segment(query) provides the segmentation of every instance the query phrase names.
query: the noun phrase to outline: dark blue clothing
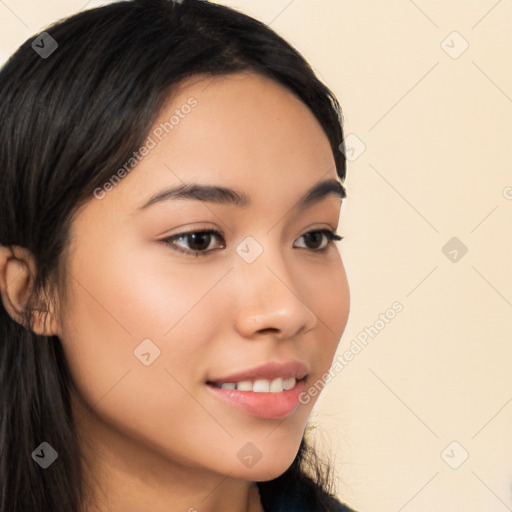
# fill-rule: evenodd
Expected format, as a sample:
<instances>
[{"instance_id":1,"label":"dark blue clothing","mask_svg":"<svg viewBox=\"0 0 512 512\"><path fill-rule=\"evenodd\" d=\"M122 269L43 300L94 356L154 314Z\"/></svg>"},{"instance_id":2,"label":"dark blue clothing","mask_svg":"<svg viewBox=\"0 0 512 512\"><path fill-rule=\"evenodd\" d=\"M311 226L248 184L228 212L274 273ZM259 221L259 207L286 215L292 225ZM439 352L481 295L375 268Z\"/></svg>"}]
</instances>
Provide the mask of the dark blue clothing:
<instances>
[{"instance_id":1,"label":"dark blue clothing","mask_svg":"<svg viewBox=\"0 0 512 512\"><path fill-rule=\"evenodd\" d=\"M262 504L265 512L318 512L310 502L306 494L298 486L294 489L282 490L274 489L272 493L265 493L265 496L261 496ZM344 505L334 498L329 498L333 506L332 510L339 512L354 512L353 510ZM260 487L260 495L263 494ZM258 488L261 483L257 482Z\"/></svg>"}]
</instances>

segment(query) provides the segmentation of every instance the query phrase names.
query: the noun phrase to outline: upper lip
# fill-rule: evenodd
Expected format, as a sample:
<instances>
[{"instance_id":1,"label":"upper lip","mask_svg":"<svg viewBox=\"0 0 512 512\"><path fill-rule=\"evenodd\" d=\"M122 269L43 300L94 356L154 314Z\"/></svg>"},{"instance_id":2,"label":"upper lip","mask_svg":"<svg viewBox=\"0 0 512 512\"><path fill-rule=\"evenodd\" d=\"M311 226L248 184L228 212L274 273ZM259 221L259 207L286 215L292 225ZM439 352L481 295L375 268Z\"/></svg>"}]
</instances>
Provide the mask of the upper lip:
<instances>
[{"instance_id":1,"label":"upper lip","mask_svg":"<svg viewBox=\"0 0 512 512\"><path fill-rule=\"evenodd\" d=\"M293 360L284 362L270 362L262 364L219 378L211 379L207 382L214 383L241 382L240 381L261 379L272 380L280 377L284 379L293 377L299 380L308 375L308 367L300 361Z\"/></svg>"}]
</instances>

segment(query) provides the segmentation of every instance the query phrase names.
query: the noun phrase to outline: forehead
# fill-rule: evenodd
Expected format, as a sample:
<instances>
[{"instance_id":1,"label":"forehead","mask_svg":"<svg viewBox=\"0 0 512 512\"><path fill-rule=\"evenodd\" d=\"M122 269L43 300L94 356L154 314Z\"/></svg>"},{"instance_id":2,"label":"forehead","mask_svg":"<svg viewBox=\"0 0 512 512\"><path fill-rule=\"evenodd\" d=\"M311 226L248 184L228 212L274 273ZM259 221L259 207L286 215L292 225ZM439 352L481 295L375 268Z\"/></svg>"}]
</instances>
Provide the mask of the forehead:
<instances>
[{"instance_id":1,"label":"forehead","mask_svg":"<svg viewBox=\"0 0 512 512\"><path fill-rule=\"evenodd\" d=\"M160 114L157 125L169 118L169 114L184 104L193 96L199 103L187 120L188 128L206 143L208 138L213 138L219 143L215 147L218 152L225 150L232 152L236 143L238 149L247 151L247 155L259 155L263 158L269 154L287 156L286 151L292 149L294 153L301 153L301 148L316 158L324 156L326 148L329 157L330 149L327 138L319 122L309 108L289 89L280 83L270 78L251 71L237 73L215 77L192 77L183 83ZM298 141L302 142L301 147L296 145Z\"/></svg>"},{"instance_id":2,"label":"forehead","mask_svg":"<svg viewBox=\"0 0 512 512\"><path fill-rule=\"evenodd\" d=\"M149 197L166 187L191 183L199 183L236 188L252 198L251 203L266 208L276 208L271 201L282 198L284 203L291 202L318 181L337 177L334 160L328 139L316 118L306 105L284 86L267 77L249 71L218 77L200 76L190 77L173 90L150 130L144 145L146 149L138 162L114 189L106 194L103 207L114 205L117 213L131 213L144 204Z\"/></svg>"},{"instance_id":3,"label":"forehead","mask_svg":"<svg viewBox=\"0 0 512 512\"><path fill-rule=\"evenodd\" d=\"M298 179L302 170L325 172L335 165L329 142L319 122L307 106L286 87L269 78L249 71L220 77L191 77L174 92L161 112L149 133L156 143L149 156L139 167L146 169L151 161L159 159L172 168L185 168L197 178L206 174L213 178L239 178L250 186L249 180L272 175ZM188 104L196 104L191 109Z\"/></svg>"}]
</instances>

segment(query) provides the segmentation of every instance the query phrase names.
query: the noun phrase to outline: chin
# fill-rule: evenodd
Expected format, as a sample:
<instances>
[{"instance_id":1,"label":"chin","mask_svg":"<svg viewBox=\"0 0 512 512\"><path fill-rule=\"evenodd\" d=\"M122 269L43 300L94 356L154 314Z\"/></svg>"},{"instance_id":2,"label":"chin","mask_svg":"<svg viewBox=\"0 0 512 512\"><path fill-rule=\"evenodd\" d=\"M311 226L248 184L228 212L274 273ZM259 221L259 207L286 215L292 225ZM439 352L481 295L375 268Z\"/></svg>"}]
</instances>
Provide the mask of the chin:
<instances>
[{"instance_id":1,"label":"chin","mask_svg":"<svg viewBox=\"0 0 512 512\"><path fill-rule=\"evenodd\" d=\"M287 471L294 461L298 451L298 443L297 446L290 447L286 446L278 448L266 450L266 452L262 454L260 459L255 462L252 466L245 469L241 469L237 472L242 479L254 481L268 481L277 478Z\"/></svg>"},{"instance_id":2,"label":"chin","mask_svg":"<svg viewBox=\"0 0 512 512\"><path fill-rule=\"evenodd\" d=\"M237 475L238 478L245 480L257 482L263 482L273 480L285 473L287 469L291 466L291 462L288 464L269 464L263 465L257 464L252 468Z\"/></svg>"}]
</instances>

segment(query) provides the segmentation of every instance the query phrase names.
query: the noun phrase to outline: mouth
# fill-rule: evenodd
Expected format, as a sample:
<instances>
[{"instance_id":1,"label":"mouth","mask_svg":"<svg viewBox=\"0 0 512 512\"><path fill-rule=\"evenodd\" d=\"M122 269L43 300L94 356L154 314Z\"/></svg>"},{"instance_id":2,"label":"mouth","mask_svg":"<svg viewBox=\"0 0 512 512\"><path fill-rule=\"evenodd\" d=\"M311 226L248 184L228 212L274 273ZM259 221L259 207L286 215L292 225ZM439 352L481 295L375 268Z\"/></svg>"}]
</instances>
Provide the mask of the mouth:
<instances>
[{"instance_id":1,"label":"mouth","mask_svg":"<svg viewBox=\"0 0 512 512\"><path fill-rule=\"evenodd\" d=\"M237 410L254 417L265 419L282 419L294 414L299 407L299 398L305 387L306 376L300 379L294 377L267 379L244 380L235 382L206 382L206 388L218 399L223 403L233 407Z\"/></svg>"},{"instance_id":2,"label":"mouth","mask_svg":"<svg viewBox=\"0 0 512 512\"><path fill-rule=\"evenodd\" d=\"M293 377L284 378L280 377L271 380L269 379L243 380L236 382L215 382L207 381L207 385L218 388L230 390L235 390L247 392L262 393L280 393L292 389L296 386L297 382L305 380L306 376L300 379Z\"/></svg>"}]
</instances>

